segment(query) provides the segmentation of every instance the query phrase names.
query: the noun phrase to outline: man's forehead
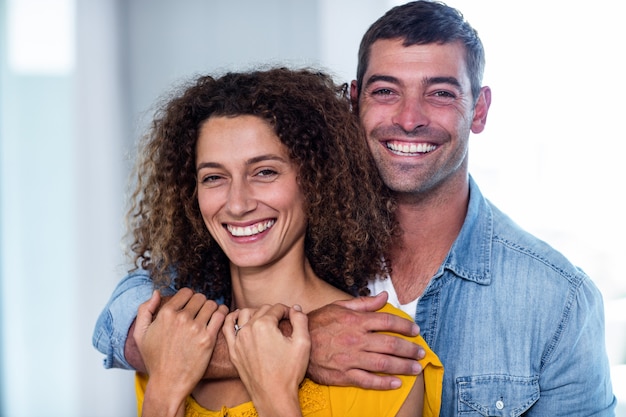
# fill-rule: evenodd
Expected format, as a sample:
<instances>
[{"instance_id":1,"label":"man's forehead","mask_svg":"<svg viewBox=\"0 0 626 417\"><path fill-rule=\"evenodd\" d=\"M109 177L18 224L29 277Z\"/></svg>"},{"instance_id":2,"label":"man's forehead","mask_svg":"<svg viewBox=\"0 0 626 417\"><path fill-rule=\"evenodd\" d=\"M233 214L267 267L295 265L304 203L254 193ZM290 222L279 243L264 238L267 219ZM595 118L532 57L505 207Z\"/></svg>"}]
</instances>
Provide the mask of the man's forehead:
<instances>
[{"instance_id":1,"label":"man's forehead","mask_svg":"<svg viewBox=\"0 0 626 417\"><path fill-rule=\"evenodd\" d=\"M463 77L467 75L465 59L465 47L459 42L443 44L439 43L419 44L405 46L402 39L381 39L373 43L371 47L368 65L365 74L366 79L375 74L380 75L404 74L408 76L409 74L418 75L417 73L427 72L429 76L452 76Z\"/></svg>"},{"instance_id":2,"label":"man's forehead","mask_svg":"<svg viewBox=\"0 0 626 417\"><path fill-rule=\"evenodd\" d=\"M466 50L464 45L459 41L444 43L434 42L436 43L417 44L405 45L404 40L400 38L392 39L380 39L374 42L370 48L369 61L375 60L394 59L398 59L404 55L407 59L438 59L459 60L464 62L466 57Z\"/></svg>"}]
</instances>

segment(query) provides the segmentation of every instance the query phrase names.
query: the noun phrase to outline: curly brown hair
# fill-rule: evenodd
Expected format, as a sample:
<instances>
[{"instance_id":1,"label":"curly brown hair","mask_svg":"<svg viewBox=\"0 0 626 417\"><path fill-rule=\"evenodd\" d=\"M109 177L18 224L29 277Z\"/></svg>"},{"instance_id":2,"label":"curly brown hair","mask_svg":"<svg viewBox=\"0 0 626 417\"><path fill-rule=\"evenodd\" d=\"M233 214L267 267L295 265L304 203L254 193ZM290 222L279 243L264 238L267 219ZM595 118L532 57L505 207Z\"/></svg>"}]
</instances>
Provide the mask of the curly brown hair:
<instances>
[{"instance_id":1,"label":"curly brown hair","mask_svg":"<svg viewBox=\"0 0 626 417\"><path fill-rule=\"evenodd\" d=\"M383 265L384 255L396 228L392 215L395 205L387 189L383 184L367 147L363 132L350 108L346 85L336 85L329 75L310 69L273 68L242 73L228 73L220 77L203 76L169 100L158 110L149 133L142 140L135 169L136 181L127 218L132 236L131 250L135 266L148 270L157 286L169 285L174 278L177 288L190 287L208 297L230 299L230 276L228 260L203 223L197 199L196 144L202 122L213 116L254 115L268 122L289 152L290 158L297 168L299 185L304 195L308 224L305 241L305 254L318 277L351 294L367 294L367 280L375 274L389 271L389 265Z\"/></svg>"}]
</instances>

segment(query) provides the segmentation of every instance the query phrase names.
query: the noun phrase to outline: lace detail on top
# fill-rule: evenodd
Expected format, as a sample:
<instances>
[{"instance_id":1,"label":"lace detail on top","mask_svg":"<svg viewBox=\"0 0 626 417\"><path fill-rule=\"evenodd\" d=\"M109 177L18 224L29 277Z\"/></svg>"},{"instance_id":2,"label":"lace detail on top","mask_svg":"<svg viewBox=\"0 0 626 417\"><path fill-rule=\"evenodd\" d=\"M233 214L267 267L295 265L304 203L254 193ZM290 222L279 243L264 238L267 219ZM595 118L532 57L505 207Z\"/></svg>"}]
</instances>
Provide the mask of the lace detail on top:
<instances>
[{"instance_id":1,"label":"lace detail on top","mask_svg":"<svg viewBox=\"0 0 626 417\"><path fill-rule=\"evenodd\" d=\"M219 411L212 411L205 409L191 397L188 397L186 402L185 417L215 417L219 416L228 417L258 417L258 413L251 402L241 404L232 408L224 407Z\"/></svg>"},{"instance_id":2,"label":"lace detail on top","mask_svg":"<svg viewBox=\"0 0 626 417\"><path fill-rule=\"evenodd\" d=\"M299 401L303 416L329 407L328 399L327 395L324 395L324 389L328 388L314 383L310 379L305 379L301 384L299 390Z\"/></svg>"},{"instance_id":3,"label":"lace detail on top","mask_svg":"<svg viewBox=\"0 0 626 417\"><path fill-rule=\"evenodd\" d=\"M301 409L304 416L325 409L329 407L328 394L324 392L328 387L318 385L306 378L300 386L298 395ZM185 417L215 417L219 416L230 417L258 417L258 414L251 401L244 403L231 408L224 407L219 411L213 411L207 410L195 401L192 397L188 397L186 403Z\"/></svg>"}]
</instances>

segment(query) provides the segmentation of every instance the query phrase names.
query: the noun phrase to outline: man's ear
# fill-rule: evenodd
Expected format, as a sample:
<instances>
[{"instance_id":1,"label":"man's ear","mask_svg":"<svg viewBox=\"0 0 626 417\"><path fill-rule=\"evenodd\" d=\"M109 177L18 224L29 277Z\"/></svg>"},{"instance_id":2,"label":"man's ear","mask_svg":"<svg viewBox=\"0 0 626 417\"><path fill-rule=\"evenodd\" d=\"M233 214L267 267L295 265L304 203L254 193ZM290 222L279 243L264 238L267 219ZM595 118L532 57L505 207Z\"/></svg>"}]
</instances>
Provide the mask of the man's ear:
<instances>
[{"instance_id":1,"label":"man's ear","mask_svg":"<svg viewBox=\"0 0 626 417\"><path fill-rule=\"evenodd\" d=\"M358 115L358 89L356 80L352 80L350 86L350 99L352 107L352 111L356 114Z\"/></svg>"},{"instance_id":2,"label":"man's ear","mask_svg":"<svg viewBox=\"0 0 626 417\"><path fill-rule=\"evenodd\" d=\"M484 130L486 123L488 113L491 102L491 91L489 87L486 86L481 88L478 98L475 105L474 112L474 116L472 121L471 130L474 134L480 133Z\"/></svg>"}]
</instances>

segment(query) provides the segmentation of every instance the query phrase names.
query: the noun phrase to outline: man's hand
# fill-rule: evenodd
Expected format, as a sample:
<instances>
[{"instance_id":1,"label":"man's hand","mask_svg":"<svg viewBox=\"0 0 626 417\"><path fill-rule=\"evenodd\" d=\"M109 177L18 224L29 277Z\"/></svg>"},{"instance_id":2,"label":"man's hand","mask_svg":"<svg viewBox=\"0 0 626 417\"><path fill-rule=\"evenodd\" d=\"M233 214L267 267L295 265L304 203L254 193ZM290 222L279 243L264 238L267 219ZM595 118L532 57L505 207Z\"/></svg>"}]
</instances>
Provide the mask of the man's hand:
<instances>
[{"instance_id":1,"label":"man's hand","mask_svg":"<svg viewBox=\"0 0 626 417\"><path fill-rule=\"evenodd\" d=\"M400 380L392 375L400 374L407 375L417 375L423 370L417 360L424 357L425 352L422 347L394 335L384 334L379 332L398 333L407 336L415 336L419 334L419 327L413 322L391 314L375 312L386 304L387 293L382 293L375 297L361 297L346 301L336 302L309 313L309 328L312 344L311 356L307 375L318 383L326 385L356 386L369 389L393 389L400 386Z\"/></svg>"}]
</instances>

